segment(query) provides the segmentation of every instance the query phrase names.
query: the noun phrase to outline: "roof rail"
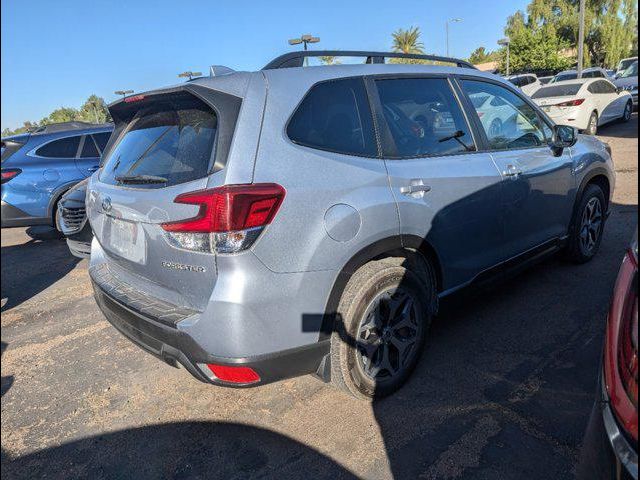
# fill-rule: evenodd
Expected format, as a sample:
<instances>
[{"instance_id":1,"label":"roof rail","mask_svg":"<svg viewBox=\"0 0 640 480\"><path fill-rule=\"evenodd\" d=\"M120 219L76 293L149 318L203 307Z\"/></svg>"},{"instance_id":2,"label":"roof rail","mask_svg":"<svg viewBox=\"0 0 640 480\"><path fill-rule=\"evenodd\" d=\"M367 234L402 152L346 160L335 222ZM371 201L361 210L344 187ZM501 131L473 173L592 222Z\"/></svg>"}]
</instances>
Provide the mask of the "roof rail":
<instances>
[{"instance_id":1,"label":"roof rail","mask_svg":"<svg viewBox=\"0 0 640 480\"><path fill-rule=\"evenodd\" d=\"M95 128L106 127L110 125L109 123L99 124L80 121L67 121L69 122L64 122L49 124L43 126L37 127L28 133L51 133L71 130L75 130Z\"/></svg>"},{"instance_id":2,"label":"roof rail","mask_svg":"<svg viewBox=\"0 0 640 480\"><path fill-rule=\"evenodd\" d=\"M396 58L426 60L453 64L458 67L477 69L473 65L466 61L454 58L433 55L409 54L394 52L349 51L337 50L315 50L313 51L297 51L284 54L276 58L263 67L263 70L298 67L302 67L305 58L312 57L332 56L333 57L366 57L365 63L370 64L381 64L385 63L385 58Z\"/></svg>"}]
</instances>

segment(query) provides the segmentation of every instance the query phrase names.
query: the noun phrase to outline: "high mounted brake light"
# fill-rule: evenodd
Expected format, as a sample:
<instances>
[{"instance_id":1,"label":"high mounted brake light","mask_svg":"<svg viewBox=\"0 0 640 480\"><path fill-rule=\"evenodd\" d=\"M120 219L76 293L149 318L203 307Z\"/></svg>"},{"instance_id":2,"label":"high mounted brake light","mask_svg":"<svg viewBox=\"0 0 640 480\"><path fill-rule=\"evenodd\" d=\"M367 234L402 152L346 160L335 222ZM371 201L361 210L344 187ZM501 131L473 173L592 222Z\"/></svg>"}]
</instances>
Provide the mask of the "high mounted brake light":
<instances>
[{"instance_id":1,"label":"high mounted brake light","mask_svg":"<svg viewBox=\"0 0 640 480\"><path fill-rule=\"evenodd\" d=\"M160 226L167 232L167 237L171 243L179 248L204 252L235 253L250 247L266 225L273 220L285 196L284 188L276 184L247 184L245 185L231 185L181 194L175 198L174 203L197 205L200 207L196 216L181 220L164 223Z\"/></svg>"},{"instance_id":2,"label":"high mounted brake light","mask_svg":"<svg viewBox=\"0 0 640 480\"><path fill-rule=\"evenodd\" d=\"M143 100L145 97L145 95L133 95L135 96L126 97L124 98L124 102L127 103L131 103Z\"/></svg>"}]
</instances>

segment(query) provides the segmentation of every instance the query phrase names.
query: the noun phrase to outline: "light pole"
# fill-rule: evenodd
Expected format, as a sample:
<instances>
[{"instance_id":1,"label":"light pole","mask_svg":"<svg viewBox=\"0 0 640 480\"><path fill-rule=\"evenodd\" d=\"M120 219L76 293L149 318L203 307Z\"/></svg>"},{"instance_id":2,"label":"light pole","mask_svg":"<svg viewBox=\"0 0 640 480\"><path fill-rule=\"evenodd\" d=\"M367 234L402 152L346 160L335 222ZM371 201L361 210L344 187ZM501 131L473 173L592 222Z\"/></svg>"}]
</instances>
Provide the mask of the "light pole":
<instances>
[{"instance_id":1,"label":"light pole","mask_svg":"<svg viewBox=\"0 0 640 480\"><path fill-rule=\"evenodd\" d=\"M449 19L445 22L446 38L446 55L448 58L449 54L449 23L458 23L462 21L462 19L460 18L452 18L454 19Z\"/></svg>"},{"instance_id":2,"label":"light pole","mask_svg":"<svg viewBox=\"0 0 640 480\"><path fill-rule=\"evenodd\" d=\"M583 60L584 36L584 30L585 0L580 0L579 7L579 26L578 45L578 49L577 56L578 54L577 65L577 78L582 78Z\"/></svg>"},{"instance_id":3,"label":"light pole","mask_svg":"<svg viewBox=\"0 0 640 480\"><path fill-rule=\"evenodd\" d=\"M188 77L190 81L194 77L198 77L203 75L201 74L203 73L199 72L186 71L179 74L178 75L179 78L184 78Z\"/></svg>"},{"instance_id":4,"label":"light pole","mask_svg":"<svg viewBox=\"0 0 640 480\"><path fill-rule=\"evenodd\" d=\"M295 45L304 44L304 51L308 51L308 43L318 43L321 39L318 37L314 37L309 34L305 34L298 38L288 40L289 45ZM304 66L309 65L306 56L304 59Z\"/></svg>"},{"instance_id":5,"label":"light pole","mask_svg":"<svg viewBox=\"0 0 640 480\"><path fill-rule=\"evenodd\" d=\"M123 97L123 99L127 97L125 96L133 92L133 90L119 90L114 92L117 95L122 95Z\"/></svg>"},{"instance_id":6,"label":"light pole","mask_svg":"<svg viewBox=\"0 0 640 480\"><path fill-rule=\"evenodd\" d=\"M497 42L498 44L502 46L506 46L507 50L506 63L506 76L508 76L510 72L509 73L510 53L510 41L509 37L505 37Z\"/></svg>"}]
</instances>

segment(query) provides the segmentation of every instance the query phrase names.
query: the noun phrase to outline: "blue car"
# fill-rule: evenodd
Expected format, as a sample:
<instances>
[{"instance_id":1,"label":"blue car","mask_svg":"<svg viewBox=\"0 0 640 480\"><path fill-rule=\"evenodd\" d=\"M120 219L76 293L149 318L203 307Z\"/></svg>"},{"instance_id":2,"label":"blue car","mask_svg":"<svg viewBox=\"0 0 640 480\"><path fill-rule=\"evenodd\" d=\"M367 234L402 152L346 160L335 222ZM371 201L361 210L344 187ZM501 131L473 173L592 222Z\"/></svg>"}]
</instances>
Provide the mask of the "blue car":
<instances>
[{"instance_id":1,"label":"blue car","mask_svg":"<svg viewBox=\"0 0 640 480\"><path fill-rule=\"evenodd\" d=\"M92 124L81 122L68 122L58 124L48 125L30 133L2 138L1 169L1 228L40 225L56 226L57 222L57 202L68 189L98 169L101 155L113 130L113 124Z\"/></svg>"}]
</instances>

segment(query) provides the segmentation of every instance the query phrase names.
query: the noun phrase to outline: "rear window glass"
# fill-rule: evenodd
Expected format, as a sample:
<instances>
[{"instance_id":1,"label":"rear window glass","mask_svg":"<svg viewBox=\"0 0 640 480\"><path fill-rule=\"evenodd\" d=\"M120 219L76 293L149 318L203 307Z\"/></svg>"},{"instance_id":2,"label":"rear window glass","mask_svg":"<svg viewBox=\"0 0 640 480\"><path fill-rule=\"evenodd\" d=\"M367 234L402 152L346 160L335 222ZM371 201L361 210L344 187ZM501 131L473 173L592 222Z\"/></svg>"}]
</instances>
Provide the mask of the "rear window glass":
<instances>
[{"instance_id":1,"label":"rear window glass","mask_svg":"<svg viewBox=\"0 0 640 480\"><path fill-rule=\"evenodd\" d=\"M68 137L53 141L46 144L35 151L36 155L49 158L75 158L79 146L80 136L75 136L71 137Z\"/></svg>"},{"instance_id":2,"label":"rear window glass","mask_svg":"<svg viewBox=\"0 0 640 480\"><path fill-rule=\"evenodd\" d=\"M287 133L290 139L295 143L313 148L346 154L373 157L377 155L373 126L372 117L362 79L358 78L353 78L320 83L313 87L304 99L292 117L287 128Z\"/></svg>"},{"instance_id":3,"label":"rear window glass","mask_svg":"<svg viewBox=\"0 0 640 480\"><path fill-rule=\"evenodd\" d=\"M156 188L187 182L206 176L209 171L218 124L216 115L205 103L189 94L179 94L154 102L137 112L126 127L105 161L100 180L112 184L131 184L137 187ZM135 181L153 176L154 182Z\"/></svg>"},{"instance_id":4,"label":"rear window glass","mask_svg":"<svg viewBox=\"0 0 640 480\"><path fill-rule=\"evenodd\" d=\"M577 79L577 73L573 73L569 74L564 74L556 76L553 83L557 82Z\"/></svg>"},{"instance_id":5,"label":"rear window glass","mask_svg":"<svg viewBox=\"0 0 640 480\"><path fill-rule=\"evenodd\" d=\"M576 95L582 86L582 83L576 83L574 84L570 84L549 86L538 89L532 96L533 99L539 98L543 98L565 96L569 96Z\"/></svg>"}]
</instances>

